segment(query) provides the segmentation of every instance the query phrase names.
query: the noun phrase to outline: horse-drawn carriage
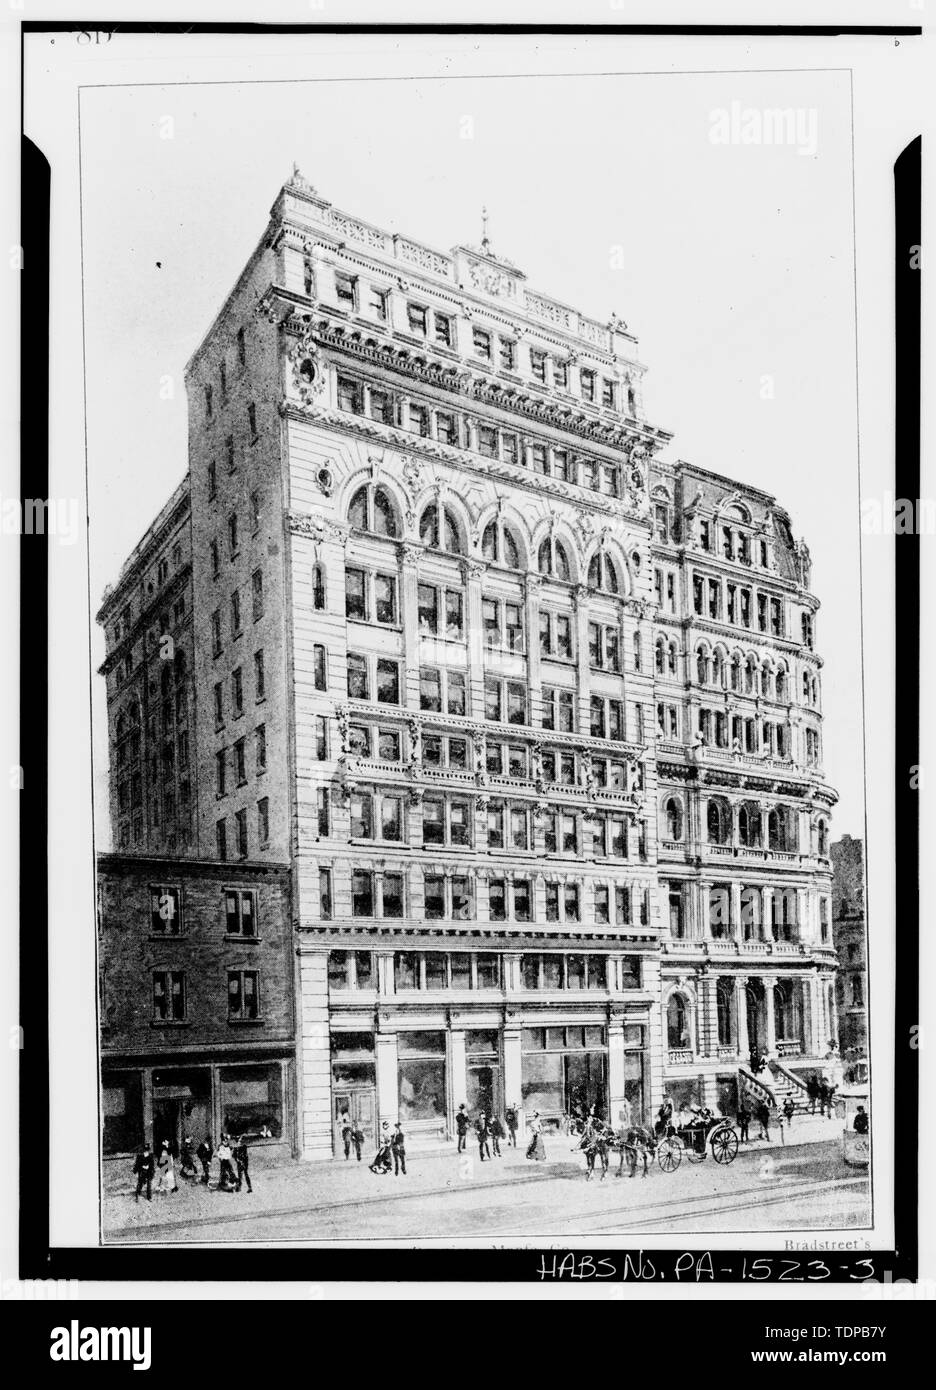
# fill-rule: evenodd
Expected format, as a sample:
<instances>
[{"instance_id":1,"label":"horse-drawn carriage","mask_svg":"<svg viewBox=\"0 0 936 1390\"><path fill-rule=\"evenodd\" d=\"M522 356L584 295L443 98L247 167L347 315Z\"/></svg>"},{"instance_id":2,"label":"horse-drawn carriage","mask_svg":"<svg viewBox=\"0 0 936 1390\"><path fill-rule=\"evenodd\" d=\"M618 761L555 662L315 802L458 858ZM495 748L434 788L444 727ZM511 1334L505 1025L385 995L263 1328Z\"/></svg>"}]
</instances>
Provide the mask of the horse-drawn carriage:
<instances>
[{"instance_id":1,"label":"horse-drawn carriage","mask_svg":"<svg viewBox=\"0 0 936 1390\"><path fill-rule=\"evenodd\" d=\"M677 1170L684 1154L690 1163L704 1162L710 1152L716 1163L723 1165L732 1163L739 1152L739 1137L729 1119L708 1114L698 1114L692 1121L678 1126L666 1125L657 1137L656 1154L657 1163L663 1172L670 1173Z\"/></svg>"},{"instance_id":2,"label":"horse-drawn carriage","mask_svg":"<svg viewBox=\"0 0 936 1390\"><path fill-rule=\"evenodd\" d=\"M588 1181L593 1175L596 1167L600 1167L602 1180L608 1172L610 1154L620 1154L617 1176L621 1176L626 1163L629 1176L634 1177L640 1163L645 1178L651 1160L655 1159L661 1171L668 1174L678 1170L684 1155L691 1164L704 1162L710 1151L716 1163L723 1165L732 1163L739 1150L739 1138L730 1120L702 1111L691 1121L677 1126L668 1121L660 1122L653 1128L643 1125L631 1125L616 1131L601 1122L587 1123L573 1131L578 1139L575 1149L585 1153Z\"/></svg>"}]
</instances>

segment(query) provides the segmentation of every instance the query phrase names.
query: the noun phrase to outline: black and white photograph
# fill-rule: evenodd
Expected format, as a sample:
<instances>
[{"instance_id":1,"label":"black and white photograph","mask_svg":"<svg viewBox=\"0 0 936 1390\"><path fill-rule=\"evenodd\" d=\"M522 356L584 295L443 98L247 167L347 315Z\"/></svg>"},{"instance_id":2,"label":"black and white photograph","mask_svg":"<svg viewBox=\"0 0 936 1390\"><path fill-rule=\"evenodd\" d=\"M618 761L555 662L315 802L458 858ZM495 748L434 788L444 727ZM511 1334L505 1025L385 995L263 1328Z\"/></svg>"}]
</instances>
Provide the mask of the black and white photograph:
<instances>
[{"instance_id":1,"label":"black and white photograph","mask_svg":"<svg viewBox=\"0 0 936 1390\"><path fill-rule=\"evenodd\" d=\"M850 1259L894 1245L895 1071L914 1042L895 1041L893 469L893 326L860 277L893 265L893 164L918 133L912 106L880 131L856 91L877 69L856 42L489 36L114 34L61 51L68 35L27 36L24 131L51 162L50 474L66 478L50 570L51 636L49 701L75 705L49 739L63 798L49 804L50 1017L75 1026L52 1045L51 1178L62 1244L113 1249L275 1248L848 1250ZM68 181L57 185L49 81L74 81ZM882 38L888 89L921 81L911 53ZM55 316L56 277L69 276L68 323ZM57 261L56 215L79 234Z\"/></svg>"}]
</instances>

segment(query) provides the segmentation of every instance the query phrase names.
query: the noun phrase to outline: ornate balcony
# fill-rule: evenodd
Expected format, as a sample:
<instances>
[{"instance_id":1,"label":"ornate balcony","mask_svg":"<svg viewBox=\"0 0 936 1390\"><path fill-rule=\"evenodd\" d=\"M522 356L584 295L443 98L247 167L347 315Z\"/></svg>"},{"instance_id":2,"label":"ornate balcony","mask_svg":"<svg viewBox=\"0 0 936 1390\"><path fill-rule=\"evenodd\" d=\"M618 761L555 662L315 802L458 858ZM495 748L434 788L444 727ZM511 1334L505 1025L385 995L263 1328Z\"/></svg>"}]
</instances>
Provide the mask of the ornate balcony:
<instances>
[{"instance_id":1,"label":"ornate balcony","mask_svg":"<svg viewBox=\"0 0 936 1390\"><path fill-rule=\"evenodd\" d=\"M694 1059L694 1052L690 1049L669 1049L667 1054L669 1066L688 1065L692 1063Z\"/></svg>"}]
</instances>

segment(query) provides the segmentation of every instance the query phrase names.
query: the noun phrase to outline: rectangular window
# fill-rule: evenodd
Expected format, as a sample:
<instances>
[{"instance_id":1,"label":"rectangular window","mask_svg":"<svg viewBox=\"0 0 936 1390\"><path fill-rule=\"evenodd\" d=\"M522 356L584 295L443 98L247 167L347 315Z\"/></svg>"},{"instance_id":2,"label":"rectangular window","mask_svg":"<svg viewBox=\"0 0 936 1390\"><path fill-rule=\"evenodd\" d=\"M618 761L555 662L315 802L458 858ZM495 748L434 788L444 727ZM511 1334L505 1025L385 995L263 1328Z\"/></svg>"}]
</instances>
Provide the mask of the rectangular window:
<instances>
[{"instance_id":1,"label":"rectangular window","mask_svg":"<svg viewBox=\"0 0 936 1390\"><path fill-rule=\"evenodd\" d=\"M477 431L478 451L483 457L498 458L498 430L485 426L479 426Z\"/></svg>"},{"instance_id":2,"label":"rectangular window","mask_svg":"<svg viewBox=\"0 0 936 1390\"><path fill-rule=\"evenodd\" d=\"M373 798L369 792L357 792L350 797L350 833L353 838L369 839L373 838Z\"/></svg>"},{"instance_id":3,"label":"rectangular window","mask_svg":"<svg viewBox=\"0 0 936 1390\"><path fill-rule=\"evenodd\" d=\"M369 699L367 662L364 655L355 653L349 653L347 659L347 692L349 698L364 700Z\"/></svg>"},{"instance_id":4,"label":"rectangular window","mask_svg":"<svg viewBox=\"0 0 936 1390\"><path fill-rule=\"evenodd\" d=\"M231 595L230 601L231 623L231 635L234 639L242 633L242 627L240 597L239 590L235 589Z\"/></svg>"},{"instance_id":5,"label":"rectangular window","mask_svg":"<svg viewBox=\"0 0 936 1390\"><path fill-rule=\"evenodd\" d=\"M374 913L374 902L373 875L370 871L354 870L352 874L352 917L372 917Z\"/></svg>"},{"instance_id":6,"label":"rectangular window","mask_svg":"<svg viewBox=\"0 0 936 1390\"><path fill-rule=\"evenodd\" d=\"M223 725L224 721L223 696L223 682L218 682L214 684L214 714L216 727Z\"/></svg>"},{"instance_id":7,"label":"rectangular window","mask_svg":"<svg viewBox=\"0 0 936 1390\"><path fill-rule=\"evenodd\" d=\"M254 655L254 669L255 697L258 702L265 699L265 685L264 654L262 650L258 650Z\"/></svg>"},{"instance_id":8,"label":"rectangular window","mask_svg":"<svg viewBox=\"0 0 936 1390\"><path fill-rule=\"evenodd\" d=\"M466 712L466 677L461 673L449 671L447 677L447 713L455 715L464 716Z\"/></svg>"},{"instance_id":9,"label":"rectangular window","mask_svg":"<svg viewBox=\"0 0 936 1390\"><path fill-rule=\"evenodd\" d=\"M356 278L340 272L335 272L335 281L336 298L339 306L351 310L356 307Z\"/></svg>"},{"instance_id":10,"label":"rectangular window","mask_svg":"<svg viewBox=\"0 0 936 1390\"><path fill-rule=\"evenodd\" d=\"M609 889L607 885L596 885L594 901L595 921L597 925L606 925L610 923L610 910Z\"/></svg>"},{"instance_id":11,"label":"rectangular window","mask_svg":"<svg viewBox=\"0 0 936 1390\"><path fill-rule=\"evenodd\" d=\"M381 836L385 841L398 842L402 840L403 832L403 820L402 797L383 795L380 800L381 826Z\"/></svg>"},{"instance_id":12,"label":"rectangular window","mask_svg":"<svg viewBox=\"0 0 936 1390\"><path fill-rule=\"evenodd\" d=\"M225 783L226 775L226 749L222 749L215 753L216 773L216 795L221 796L225 795L226 789Z\"/></svg>"},{"instance_id":13,"label":"rectangular window","mask_svg":"<svg viewBox=\"0 0 936 1390\"><path fill-rule=\"evenodd\" d=\"M184 1021L186 1014L185 985L185 977L183 972L175 971L155 971L153 975L153 1017L156 1022L175 1022Z\"/></svg>"},{"instance_id":14,"label":"rectangular window","mask_svg":"<svg viewBox=\"0 0 936 1390\"><path fill-rule=\"evenodd\" d=\"M259 972L255 970L228 971L228 991L229 1021L254 1021L260 1017L259 998Z\"/></svg>"},{"instance_id":15,"label":"rectangular window","mask_svg":"<svg viewBox=\"0 0 936 1390\"><path fill-rule=\"evenodd\" d=\"M316 715L314 722L314 742L315 758L320 761L328 759L328 724L326 716Z\"/></svg>"},{"instance_id":16,"label":"rectangular window","mask_svg":"<svg viewBox=\"0 0 936 1390\"><path fill-rule=\"evenodd\" d=\"M230 889L225 891L225 921L227 934L254 938L257 934L257 899L255 890L246 890Z\"/></svg>"},{"instance_id":17,"label":"rectangular window","mask_svg":"<svg viewBox=\"0 0 936 1390\"><path fill-rule=\"evenodd\" d=\"M354 379L338 375L337 382L338 405L341 410L359 415L363 414L363 387Z\"/></svg>"},{"instance_id":18,"label":"rectangular window","mask_svg":"<svg viewBox=\"0 0 936 1390\"><path fill-rule=\"evenodd\" d=\"M611 380L604 378L602 380L602 406L611 409L615 408L615 383Z\"/></svg>"},{"instance_id":19,"label":"rectangular window","mask_svg":"<svg viewBox=\"0 0 936 1390\"><path fill-rule=\"evenodd\" d=\"M449 348L453 347L453 323L451 317L443 313L435 312L433 316L434 336L436 343Z\"/></svg>"},{"instance_id":20,"label":"rectangular window","mask_svg":"<svg viewBox=\"0 0 936 1390\"><path fill-rule=\"evenodd\" d=\"M445 881L443 876L426 874L424 878L424 915L426 920L442 920L445 916Z\"/></svg>"},{"instance_id":21,"label":"rectangular window","mask_svg":"<svg viewBox=\"0 0 936 1390\"><path fill-rule=\"evenodd\" d=\"M595 387L596 375L594 371L589 369L582 369L580 373L581 391L582 397L585 401L594 402L595 398Z\"/></svg>"},{"instance_id":22,"label":"rectangular window","mask_svg":"<svg viewBox=\"0 0 936 1390\"><path fill-rule=\"evenodd\" d=\"M399 704L400 700L399 671L399 662L383 659L378 659L377 666L377 701L383 703Z\"/></svg>"},{"instance_id":23,"label":"rectangular window","mask_svg":"<svg viewBox=\"0 0 936 1390\"><path fill-rule=\"evenodd\" d=\"M488 332L474 327L472 337L473 349L476 356L487 362L491 361L492 350L491 345L491 336Z\"/></svg>"},{"instance_id":24,"label":"rectangular window","mask_svg":"<svg viewBox=\"0 0 936 1390\"><path fill-rule=\"evenodd\" d=\"M377 574L374 579L375 613L377 623L394 625L397 621L397 582L394 576Z\"/></svg>"},{"instance_id":25,"label":"rectangular window","mask_svg":"<svg viewBox=\"0 0 936 1390\"><path fill-rule=\"evenodd\" d=\"M531 349L530 354L531 373L535 379L541 382L546 382L546 364L547 356L544 351Z\"/></svg>"},{"instance_id":26,"label":"rectangular window","mask_svg":"<svg viewBox=\"0 0 936 1390\"><path fill-rule=\"evenodd\" d=\"M500 721L502 716L501 691L501 683L499 679L491 677L485 677L484 687L485 693L485 718L489 720Z\"/></svg>"},{"instance_id":27,"label":"rectangular window","mask_svg":"<svg viewBox=\"0 0 936 1390\"><path fill-rule=\"evenodd\" d=\"M419 584L417 589L418 617L420 632L436 635L438 631L438 605L439 591L433 586L425 584Z\"/></svg>"},{"instance_id":28,"label":"rectangular window","mask_svg":"<svg viewBox=\"0 0 936 1390\"><path fill-rule=\"evenodd\" d=\"M489 916L491 921L506 921L506 884L504 879L489 880Z\"/></svg>"},{"instance_id":29,"label":"rectangular window","mask_svg":"<svg viewBox=\"0 0 936 1390\"><path fill-rule=\"evenodd\" d=\"M320 916L324 921L332 920L332 873L330 868L319 868Z\"/></svg>"},{"instance_id":30,"label":"rectangular window","mask_svg":"<svg viewBox=\"0 0 936 1390\"><path fill-rule=\"evenodd\" d=\"M242 859L248 857L248 837L247 814L246 808L236 812L235 816L237 847L238 856Z\"/></svg>"},{"instance_id":31,"label":"rectangular window","mask_svg":"<svg viewBox=\"0 0 936 1390\"><path fill-rule=\"evenodd\" d=\"M247 407L248 426L250 434L251 441L255 441L258 437L256 418L256 408L255 404L251 402Z\"/></svg>"},{"instance_id":32,"label":"rectangular window","mask_svg":"<svg viewBox=\"0 0 936 1390\"><path fill-rule=\"evenodd\" d=\"M222 819L216 823L216 853L219 860L226 860L227 856L226 827L226 821Z\"/></svg>"},{"instance_id":33,"label":"rectangular window","mask_svg":"<svg viewBox=\"0 0 936 1390\"><path fill-rule=\"evenodd\" d=\"M259 725L255 731L255 766L258 773L264 771L267 765L267 759L266 736L265 725Z\"/></svg>"},{"instance_id":34,"label":"rectangular window","mask_svg":"<svg viewBox=\"0 0 936 1390\"><path fill-rule=\"evenodd\" d=\"M346 571L346 617L361 620L367 620L366 577L364 570L349 568Z\"/></svg>"},{"instance_id":35,"label":"rectangular window","mask_svg":"<svg viewBox=\"0 0 936 1390\"><path fill-rule=\"evenodd\" d=\"M387 320L388 310L388 297L387 292L377 289L371 288L370 292L369 301L371 313L377 320L384 322Z\"/></svg>"},{"instance_id":36,"label":"rectangular window","mask_svg":"<svg viewBox=\"0 0 936 1390\"><path fill-rule=\"evenodd\" d=\"M526 879L515 879L513 883L513 912L514 920L521 922L529 922L532 917L532 901L531 882Z\"/></svg>"},{"instance_id":37,"label":"rectangular window","mask_svg":"<svg viewBox=\"0 0 936 1390\"><path fill-rule=\"evenodd\" d=\"M439 411L436 416L436 434L439 441L452 446L457 445L457 435L456 420L453 415Z\"/></svg>"},{"instance_id":38,"label":"rectangular window","mask_svg":"<svg viewBox=\"0 0 936 1390\"><path fill-rule=\"evenodd\" d=\"M429 437L429 412L428 408L418 404L410 403L408 408L409 424L409 429L422 437Z\"/></svg>"},{"instance_id":39,"label":"rectangular window","mask_svg":"<svg viewBox=\"0 0 936 1390\"><path fill-rule=\"evenodd\" d=\"M151 933L155 935L182 935L183 926L181 888L171 886L158 886L150 888L151 908L150 917Z\"/></svg>"},{"instance_id":40,"label":"rectangular window","mask_svg":"<svg viewBox=\"0 0 936 1390\"><path fill-rule=\"evenodd\" d=\"M380 730L378 734L378 758L385 761L399 762L401 755L400 736L398 732L391 730Z\"/></svg>"},{"instance_id":41,"label":"rectangular window","mask_svg":"<svg viewBox=\"0 0 936 1390\"><path fill-rule=\"evenodd\" d=\"M504 833L504 825L505 809L502 802L491 802L487 814L488 849L501 849L505 848Z\"/></svg>"},{"instance_id":42,"label":"rectangular window","mask_svg":"<svg viewBox=\"0 0 936 1390\"><path fill-rule=\"evenodd\" d=\"M252 575L252 617L255 622L263 616L263 577L262 570L257 569Z\"/></svg>"},{"instance_id":43,"label":"rectangular window","mask_svg":"<svg viewBox=\"0 0 936 1390\"><path fill-rule=\"evenodd\" d=\"M425 337L427 330L428 311L425 306L409 302L407 302L407 321L410 332Z\"/></svg>"},{"instance_id":44,"label":"rectangular window","mask_svg":"<svg viewBox=\"0 0 936 1390\"><path fill-rule=\"evenodd\" d=\"M524 725L527 721L527 692L526 687L523 683L508 681L506 686L507 694L507 717L508 723L516 725Z\"/></svg>"},{"instance_id":45,"label":"rectangular window","mask_svg":"<svg viewBox=\"0 0 936 1390\"><path fill-rule=\"evenodd\" d=\"M510 826L511 848L526 851L529 847L529 821L527 809L521 807L510 807Z\"/></svg>"},{"instance_id":46,"label":"rectangular window","mask_svg":"<svg viewBox=\"0 0 936 1390\"><path fill-rule=\"evenodd\" d=\"M241 738L236 741L234 745L235 762L237 785L245 785L247 779L246 772L245 738Z\"/></svg>"},{"instance_id":47,"label":"rectangular window","mask_svg":"<svg viewBox=\"0 0 936 1390\"><path fill-rule=\"evenodd\" d=\"M508 339L501 337L499 340L499 356L501 368L505 370L513 370L516 365L516 346L513 340Z\"/></svg>"},{"instance_id":48,"label":"rectangular window","mask_svg":"<svg viewBox=\"0 0 936 1390\"><path fill-rule=\"evenodd\" d=\"M232 706L235 717L243 714L243 687L242 668L238 667L232 673Z\"/></svg>"},{"instance_id":49,"label":"rectangular window","mask_svg":"<svg viewBox=\"0 0 936 1390\"><path fill-rule=\"evenodd\" d=\"M434 668L422 667L420 671L420 709L439 713L442 707L441 698L441 672Z\"/></svg>"},{"instance_id":50,"label":"rectangular window","mask_svg":"<svg viewBox=\"0 0 936 1390\"><path fill-rule=\"evenodd\" d=\"M385 872L382 877L382 917L396 919L404 917L403 901L403 874L393 872Z\"/></svg>"},{"instance_id":51,"label":"rectangular window","mask_svg":"<svg viewBox=\"0 0 936 1390\"><path fill-rule=\"evenodd\" d=\"M221 615L220 610L215 610L211 616L212 648L212 653L215 658L221 653L222 649L221 626Z\"/></svg>"},{"instance_id":52,"label":"rectangular window","mask_svg":"<svg viewBox=\"0 0 936 1390\"><path fill-rule=\"evenodd\" d=\"M516 435L511 433L501 433L501 456L503 460L509 463L516 464L519 456L519 450L518 439Z\"/></svg>"}]
</instances>

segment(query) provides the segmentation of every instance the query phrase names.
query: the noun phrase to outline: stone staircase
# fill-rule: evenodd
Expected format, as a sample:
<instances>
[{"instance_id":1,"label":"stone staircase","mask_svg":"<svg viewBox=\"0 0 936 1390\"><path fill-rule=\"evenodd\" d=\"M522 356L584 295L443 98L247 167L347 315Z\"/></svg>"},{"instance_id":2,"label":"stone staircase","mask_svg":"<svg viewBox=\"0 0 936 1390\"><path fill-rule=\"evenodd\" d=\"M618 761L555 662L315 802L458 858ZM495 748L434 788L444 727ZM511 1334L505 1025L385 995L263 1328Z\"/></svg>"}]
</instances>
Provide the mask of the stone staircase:
<instances>
[{"instance_id":1,"label":"stone staircase","mask_svg":"<svg viewBox=\"0 0 936 1390\"><path fill-rule=\"evenodd\" d=\"M739 1090L757 1102L765 1101L774 1110L780 1110L788 1098L792 1099L796 1112L802 1114L808 1112L809 1104L805 1082L778 1062L772 1060L766 1069L756 1076L747 1068L739 1067Z\"/></svg>"}]
</instances>

